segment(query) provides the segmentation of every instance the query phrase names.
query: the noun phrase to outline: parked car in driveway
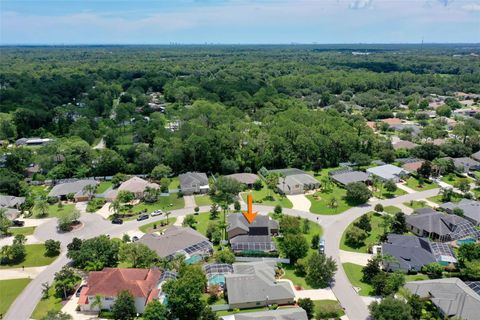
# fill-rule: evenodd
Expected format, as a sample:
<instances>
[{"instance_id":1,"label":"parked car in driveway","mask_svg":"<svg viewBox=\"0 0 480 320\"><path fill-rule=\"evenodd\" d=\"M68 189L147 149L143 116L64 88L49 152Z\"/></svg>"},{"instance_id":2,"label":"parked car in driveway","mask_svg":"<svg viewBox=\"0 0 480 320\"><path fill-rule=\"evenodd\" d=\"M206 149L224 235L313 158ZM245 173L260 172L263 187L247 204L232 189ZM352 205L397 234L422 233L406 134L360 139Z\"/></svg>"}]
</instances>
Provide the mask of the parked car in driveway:
<instances>
[{"instance_id":1,"label":"parked car in driveway","mask_svg":"<svg viewBox=\"0 0 480 320\"><path fill-rule=\"evenodd\" d=\"M139 240L140 239L136 236L133 236L132 238L132 242L135 242Z\"/></svg>"},{"instance_id":2,"label":"parked car in driveway","mask_svg":"<svg viewBox=\"0 0 480 320\"><path fill-rule=\"evenodd\" d=\"M18 227L23 227L25 224L25 222L20 220L13 220L12 222L13 226Z\"/></svg>"},{"instance_id":3,"label":"parked car in driveway","mask_svg":"<svg viewBox=\"0 0 480 320\"><path fill-rule=\"evenodd\" d=\"M145 215L140 215L137 219L137 221L141 221L145 220L149 218L149 216L144 214Z\"/></svg>"},{"instance_id":4,"label":"parked car in driveway","mask_svg":"<svg viewBox=\"0 0 480 320\"><path fill-rule=\"evenodd\" d=\"M112 224L123 224L123 220L119 218L114 219L112 220Z\"/></svg>"},{"instance_id":5,"label":"parked car in driveway","mask_svg":"<svg viewBox=\"0 0 480 320\"><path fill-rule=\"evenodd\" d=\"M160 210L156 210L152 212L151 215L152 216L158 216L163 214L164 213Z\"/></svg>"}]
</instances>

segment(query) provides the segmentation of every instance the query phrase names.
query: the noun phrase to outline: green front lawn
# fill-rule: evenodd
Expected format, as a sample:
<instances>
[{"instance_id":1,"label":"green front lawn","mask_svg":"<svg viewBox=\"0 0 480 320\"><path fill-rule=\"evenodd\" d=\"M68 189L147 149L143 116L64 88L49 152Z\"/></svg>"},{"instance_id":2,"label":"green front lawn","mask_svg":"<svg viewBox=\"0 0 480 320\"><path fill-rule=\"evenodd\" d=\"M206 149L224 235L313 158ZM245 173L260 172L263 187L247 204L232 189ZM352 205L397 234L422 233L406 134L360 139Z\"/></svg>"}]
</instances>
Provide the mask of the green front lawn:
<instances>
[{"instance_id":1,"label":"green front lawn","mask_svg":"<svg viewBox=\"0 0 480 320\"><path fill-rule=\"evenodd\" d=\"M166 223L166 219L161 220L147 224L140 226L138 229L144 233L148 233L157 232L164 230L167 226L173 225L176 221L176 217L169 217L168 220L168 225L162 226L161 225L162 221ZM154 224L156 227L156 229L154 229Z\"/></svg>"},{"instance_id":2,"label":"green front lawn","mask_svg":"<svg viewBox=\"0 0 480 320\"><path fill-rule=\"evenodd\" d=\"M324 179L328 176L328 172L338 168L330 168L322 170L319 175L315 175L315 177L321 184L321 190L312 195L308 195L306 196L311 202L310 212L318 214L331 215L339 214L348 209L352 207L345 199L346 194L346 190L340 187L332 181L328 186L324 186ZM332 208L331 204L331 200L335 197L337 206Z\"/></svg>"},{"instance_id":3,"label":"green front lawn","mask_svg":"<svg viewBox=\"0 0 480 320\"><path fill-rule=\"evenodd\" d=\"M253 202L255 203L272 206L279 205L286 208L292 208L293 206L288 198L277 193L267 188L264 182L262 182L263 186L262 190L250 190L246 192L241 193L241 197L246 203L247 201L248 192L252 194Z\"/></svg>"},{"instance_id":4,"label":"green front lawn","mask_svg":"<svg viewBox=\"0 0 480 320\"><path fill-rule=\"evenodd\" d=\"M45 244L31 244L29 245L25 245L26 253L26 257L24 261L16 264L8 265L0 265L0 269L20 268L22 267L35 267L48 265L52 263L57 257L45 257Z\"/></svg>"},{"instance_id":5,"label":"green front lawn","mask_svg":"<svg viewBox=\"0 0 480 320\"><path fill-rule=\"evenodd\" d=\"M456 173L451 173L447 175L446 175L441 178L442 181L451 185L455 187L458 187L459 183L464 181L465 182L469 183L473 182L473 179L465 177L465 176L454 174Z\"/></svg>"},{"instance_id":6,"label":"green front lawn","mask_svg":"<svg viewBox=\"0 0 480 320\"><path fill-rule=\"evenodd\" d=\"M380 199L388 199L393 198L407 194L407 192L397 187L397 188L394 193L389 192L384 188L383 187L377 190L378 191L373 192L373 196Z\"/></svg>"},{"instance_id":7,"label":"green front lawn","mask_svg":"<svg viewBox=\"0 0 480 320\"><path fill-rule=\"evenodd\" d=\"M358 291L358 294L362 296L368 296L372 294L373 290L372 286L368 284L361 281L361 280L363 276L362 270L363 266L351 263L343 263L342 265L347 276L353 287L360 288L360 291Z\"/></svg>"},{"instance_id":8,"label":"green front lawn","mask_svg":"<svg viewBox=\"0 0 480 320\"><path fill-rule=\"evenodd\" d=\"M168 188L170 190L175 190L180 188L180 182L178 176L176 177L170 178L170 182Z\"/></svg>"},{"instance_id":9,"label":"green front lawn","mask_svg":"<svg viewBox=\"0 0 480 320\"><path fill-rule=\"evenodd\" d=\"M319 307L326 306L332 306L336 309L338 310L337 316L340 317L344 315L345 313L339 302L336 300L315 300L314 303L314 309L315 313L316 311Z\"/></svg>"},{"instance_id":10,"label":"green front lawn","mask_svg":"<svg viewBox=\"0 0 480 320\"><path fill-rule=\"evenodd\" d=\"M197 214L199 215L194 215L194 217L197 223L194 226L196 230L200 233L204 235L206 235L206 231L209 223L211 221L216 221L218 222L223 221L223 213L219 213L219 218L215 220L210 220L210 213L206 212L202 213Z\"/></svg>"},{"instance_id":11,"label":"green front lawn","mask_svg":"<svg viewBox=\"0 0 480 320\"><path fill-rule=\"evenodd\" d=\"M196 205L199 206L208 206L212 204L213 203L210 197L211 196L205 195L196 195L195 197L194 195Z\"/></svg>"},{"instance_id":12,"label":"green front lawn","mask_svg":"<svg viewBox=\"0 0 480 320\"><path fill-rule=\"evenodd\" d=\"M418 209L428 207L428 206L425 201L417 201L411 200L413 201L403 203L403 205L404 205L413 209Z\"/></svg>"},{"instance_id":13,"label":"green front lawn","mask_svg":"<svg viewBox=\"0 0 480 320\"><path fill-rule=\"evenodd\" d=\"M428 280L429 278L428 276L424 274L419 273L417 274L405 275L405 282L414 281Z\"/></svg>"},{"instance_id":14,"label":"green front lawn","mask_svg":"<svg viewBox=\"0 0 480 320\"><path fill-rule=\"evenodd\" d=\"M297 276L295 273L295 268L293 265L287 264L282 264L282 268L284 272L284 274L282 278L291 280L294 285L302 288L305 290L314 289L309 285L307 284L305 278L303 277Z\"/></svg>"},{"instance_id":15,"label":"green front lawn","mask_svg":"<svg viewBox=\"0 0 480 320\"><path fill-rule=\"evenodd\" d=\"M34 232L36 227L32 227L13 227L8 229L8 231L11 235L16 236L14 235L21 234L26 236L28 235L32 235Z\"/></svg>"},{"instance_id":16,"label":"green front lawn","mask_svg":"<svg viewBox=\"0 0 480 320\"><path fill-rule=\"evenodd\" d=\"M59 204L49 205L48 216L46 216L50 218L54 217L58 218L73 211L75 208L75 204L62 204L64 205L60 208L59 209L58 205Z\"/></svg>"},{"instance_id":17,"label":"green front lawn","mask_svg":"<svg viewBox=\"0 0 480 320\"><path fill-rule=\"evenodd\" d=\"M401 212L401 209L398 208L394 206L386 206L388 207L384 207L384 212L388 213L389 214L393 215L399 212Z\"/></svg>"},{"instance_id":18,"label":"green front lawn","mask_svg":"<svg viewBox=\"0 0 480 320\"><path fill-rule=\"evenodd\" d=\"M32 279L22 278L21 279L1 280L0 283L0 315L4 315L7 311L12 303L14 302L17 297L29 283Z\"/></svg>"},{"instance_id":19,"label":"green front lawn","mask_svg":"<svg viewBox=\"0 0 480 320\"><path fill-rule=\"evenodd\" d=\"M370 221L372 229L368 236L364 242L364 245L357 247L353 247L346 243L346 234L348 230L352 228L355 222L357 222L360 218L356 219L352 224L350 224L344 232L341 239L340 245L340 249L342 250L355 252L368 253L368 248L373 245L378 243L378 237L382 234L383 230L382 224L383 224L383 216L373 212L366 213L370 216Z\"/></svg>"},{"instance_id":20,"label":"green front lawn","mask_svg":"<svg viewBox=\"0 0 480 320\"><path fill-rule=\"evenodd\" d=\"M133 212L141 212L146 209L148 213L150 213L158 209L165 211L169 211L183 208L185 205L183 197L178 197L176 193L168 196L160 196L158 201L154 203L145 203L143 202L133 207Z\"/></svg>"},{"instance_id":21,"label":"green front lawn","mask_svg":"<svg viewBox=\"0 0 480 320\"><path fill-rule=\"evenodd\" d=\"M440 193L439 195L432 197L431 197L427 199L437 204L441 204L445 202L443 201L442 200L442 196ZM460 195L456 193L454 193L451 199L451 202L458 203L463 197Z\"/></svg>"},{"instance_id":22,"label":"green front lawn","mask_svg":"<svg viewBox=\"0 0 480 320\"><path fill-rule=\"evenodd\" d=\"M411 176L410 178L406 180L406 186L414 190L419 191L423 191L432 189L440 187L437 184L427 180L426 182L425 180L422 186L419 185L419 180L415 177Z\"/></svg>"},{"instance_id":23,"label":"green front lawn","mask_svg":"<svg viewBox=\"0 0 480 320\"><path fill-rule=\"evenodd\" d=\"M97 187L96 193L100 194L103 193L113 186L112 182L110 181L102 181Z\"/></svg>"}]
</instances>

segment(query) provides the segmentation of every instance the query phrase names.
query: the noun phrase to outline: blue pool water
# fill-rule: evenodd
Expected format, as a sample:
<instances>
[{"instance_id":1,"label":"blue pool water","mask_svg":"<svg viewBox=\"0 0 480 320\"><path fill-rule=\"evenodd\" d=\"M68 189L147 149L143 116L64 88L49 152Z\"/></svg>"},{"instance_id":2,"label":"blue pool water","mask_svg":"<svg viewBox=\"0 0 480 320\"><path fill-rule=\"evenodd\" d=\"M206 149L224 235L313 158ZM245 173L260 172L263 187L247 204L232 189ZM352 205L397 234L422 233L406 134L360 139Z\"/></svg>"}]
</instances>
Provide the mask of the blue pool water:
<instances>
[{"instance_id":1,"label":"blue pool water","mask_svg":"<svg viewBox=\"0 0 480 320\"><path fill-rule=\"evenodd\" d=\"M476 243L476 240L472 238L468 238L468 239L457 240L457 245L462 246L460 245L469 244Z\"/></svg>"},{"instance_id":2,"label":"blue pool water","mask_svg":"<svg viewBox=\"0 0 480 320\"><path fill-rule=\"evenodd\" d=\"M194 264L202 260L202 257L198 255L194 255L196 256L192 256L184 261L188 265Z\"/></svg>"},{"instance_id":3,"label":"blue pool water","mask_svg":"<svg viewBox=\"0 0 480 320\"><path fill-rule=\"evenodd\" d=\"M225 276L223 275L215 275L211 277L210 277L208 282L212 285L223 285L225 282Z\"/></svg>"}]
</instances>

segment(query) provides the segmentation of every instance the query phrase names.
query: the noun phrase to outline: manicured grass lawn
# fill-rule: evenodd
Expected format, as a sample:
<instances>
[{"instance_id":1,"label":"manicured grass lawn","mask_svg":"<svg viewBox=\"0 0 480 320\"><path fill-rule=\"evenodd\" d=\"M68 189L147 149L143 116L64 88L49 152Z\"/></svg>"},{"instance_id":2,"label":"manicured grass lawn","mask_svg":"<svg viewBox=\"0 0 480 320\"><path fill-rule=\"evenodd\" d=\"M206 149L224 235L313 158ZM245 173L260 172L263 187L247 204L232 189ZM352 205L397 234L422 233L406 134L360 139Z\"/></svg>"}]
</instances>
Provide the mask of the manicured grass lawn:
<instances>
[{"instance_id":1,"label":"manicured grass lawn","mask_svg":"<svg viewBox=\"0 0 480 320\"><path fill-rule=\"evenodd\" d=\"M267 188L264 182L262 182L263 186L262 190L250 190L246 192L241 193L242 198L246 203L247 199L248 193L252 193L253 202L255 203L272 206L279 205L286 208L292 208L293 205L287 197L284 197ZM273 201L268 199L269 195L273 197Z\"/></svg>"},{"instance_id":2,"label":"manicured grass lawn","mask_svg":"<svg viewBox=\"0 0 480 320\"><path fill-rule=\"evenodd\" d=\"M319 306L334 306L337 310L338 308L338 317L340 317L344 315L345 313L339 302L335 300L316 300L312 302L314 302L314 306L315 313Z\"/></svg>"},{"instance_id":3,"label":"manicured grass lawn","mask_svg":"<svg viewBox=\"0 0 480 320\"><path fill-rule=\"evenodd\" d=\"M398 208L394 206L388 206L383 208L385 212L393 215L399 212L400 212L402 211Z\"/></svg>"},{"instance_id":4,"label":"manicured grass lawn","mask_svg":"<svg viewBox=\"0 0 480 320\"><path fill-rule=\"evenodd\" d=\"M13 227L8 229L9 232L14 236L18 234L22 234L26 236L28 235L32 235L34 232L36 227L32 227L34 226L30 227Z\"/></svg>"},{"instance_id":5,"label":"manicured grass lawn","mask_svg":"<svg viewBox=\"0 0 480 320\"><path fill-rule=\"evenodd\" d=\"M170 182L168 188L170 190L178 189L180 188L180 184L179 179L178 177L172 177L171 179L170 177Z\"/></svg>"},{"instance_id":6,"label":"manicured grass lawn","mask_svg":"<svg viewBox=\"0 0 480 320\"><path fill-rule=\"evenodd\" d=\"M455 187L457 187L460 182L464 181L468 183L474 182L473 181L473 179L465 177L465 176L458 175L454 173L451 173L447 175L442 177L441 179L442 181L451 185Z\"/></svg>"},{"instance_id":7,"label":"manicured grass lawn","mask_svg":"<svg viewBox=\"0 0 480 320\"><path fill-rule=\"evenodd\" d=\"M168 225L162 226L161 227L161 222L166 222L166 219L150 223L139 227L138 229L143 232L146 233L150 233L156 231L160 231L166 228L167 226L172 225L176 222L176 217L169 217L168 220ZM157 226L157 229L153 229L154 224L155 225Z\"/></svg>"},{"instance_id":8,"label":"manicured grass lawn","mask_svg":"<svg viewBox=\"0 0 480 320\"><path fill-rule=\"evenodd\" d=\"M418 274L406 275L405 276L405 282L414 281L428 280L429 279L427 275L419 273Z\"/></svg>"},{"instance_id":9,"label":"manicured grass lawn","mask_svg":"<svg viewBox=\"0 0 480 320\"><path fill-rule=\"evenodd\" d=\"M32 314L32 318L35 319L40 319L44 317L50 310L60 311L63 307L62 300L63 299L55 297L55 291L52 284L51 288L49 290L49 297L45 299L41 299L34 310Z\"/></svg>"},{"instance_id":10,"label":"manicured grass lawn","mask_svg":"<svg viewBox=\"0 0 480 320\"><path fill-rule=\"evenodd\" d=\"M178 197L176 193L168 196L163 196L159 197L159 201L155 203L141 203L133 207L133 212L140 212L147 209L148 214L158 209L165 211L169 211L179 209L184 207L185 205L183 197Z\"/></svg>"},{"instance_id":11,"label":"manicured grass lawn","mask_svg":"<svg viewBox=\"0 0 480 320\"><path fill-rule=\"evenodd\" d=\"M349 280L352 284L355 287L360 288L360 291L357 293L362 296L368 296L372 293L373 289L371 285L368 284L361 281L363 275L362 271L361 271L363 267L360 265L355 264L351 263L342 263L343 267L346 274Z\"/></svg>"},{"instance_id":12,"label":"manicured grass lawn","mask_svg":"<svg viewBox=\"0 0 480 320\"><path fill-rule=\"evenodd\" d=\"M349 229L353 227L353 224L361 218L359 218L352 223L344 232L341 239L340 245L340 249L342 250L355 252L368 253L368 248L372 245L378 243L378 238L384 230L382 226L383 220L382 216L373 212L366 213L370 216L370 221L372 230L367 238L364 242L364 245L359 247L353 247L349 246L346 242L346 234Z\"/></svg>"},{"instance_id":13,"label":"manicured grass lawn","mask_svg":"<svg viewBox=\"0 0 480 320\"><path fill-rule=\"evenodd\" d=\"M206 195L197 195L193 198L195 198L195 202L197 206L207 206L212 204L212 200L211 200L210 196Z\"/></svg>"},{"instance_id":14,"label":"manicured grass lawn","mask_svg":"<svg viewBox=\"0 0 480 320\"><path fill-rule=\"evenodd\" d=\"M444 201L442 201L442 195L440 194L438 195L427 199L435 203L440 204L444 203ZM463 198L461 195L454 193L451 199L451 202L457 203L458 202Z\"/></svg>"},{"instance_id":15,"label":"manicured grass lawn","mask_svg":"<svg viewBox=\"0 0 480 320\"><path fill-rule=\"evenodd\" d=\"M323 232L323 230L321 226L319 224L309 221L310 229L308 234L302 234L304 235L306 239L308 244L311 245L311 243L313 236L317 234L321 236L322 236ZM317 250L315 249L314 249L310 248L310 252ZM301 226L302 228L303 226L303 220Z\"/></svg>"},{"instance_id":16,"label":"manicured grass lawn","mask_svg":"<svg viewBox=\"0 0 480 320\"><path fill-rule=\"evenodd\" d=\"M418 181L419 180L415 177L411 176L410 178L406 180L406 186L414 190L419 191L423 191L432 189L440 187L437 184L427 180L428 181L424 181L424 183L420 188Z\"/></svg>"},{"instance_id":17,"label":"manicured grass lawn","mask_svg":"<svg viewBox=\"0 0 480 320\"><path fill-rule=\"evenodd\" d=\"M75 206L74 204L64 204L62 208L59 208L57 203L49 206L48 216L46 216L50 218L54 217L58 218L74 210Z\"/></svg>"},{"instance_id":18,"label":"manicured grass lawn","mask_svg":"<svg viewBox=\"0 0 480 320\"><path fill-rule=\"evenodd\" d=\"M314 176L316 179L321 182L322 186L322 190L317 192L313 195L308 195L306 196L312 204L310 210L312 213L328 215L333 215L338 214L352 207L349 205L344 198L346 195L346 190L331 182L327 188L323 188L323 183L324 178L328 176L328 172L338 168L329 168L321 171L320 174ZM330 202L332 198L335 198L337 202L337 207L335 208L330 207Z\"/></svg>"},{"instance_id":19,"label":"manicured grass lawn","mask_svg":"<svg viewBox=\"0 0 480 320\"><path fill-rule=\"evenodd\" d=\"M199 213L198 215L194 215L194 217L197 222L195 226L195 229L200 233L204 235L206 235L206 233L209 222L215 222L219 223L223 221L223 213L219 213L219 218L214 220L210 220L210 214L209 212L205 212L203 213Z\"/></svg>"},{"instance_id":20,"label":"manicured grass lawn","mask_svg":"<svg viewBox=\"0 0 480 320\"><path fill-rule=\"evenodd\" d=\"M295 274L295 268L293 265L287 264L283 264L282 267L284 274L282 278L291 280L295 286L299 286L306 290L310 289L314 289L309 285L307 284L304 277L300 277Z\"/></svg>"},{"instance_id":21,"label":"manicured grass lawn","mask_svg":"<svg viewBox=\"0 0 480 320\"><path fill-rule=\"evenodd\" d=\"M22 278L21 279L1 280L0 283L0 313L1 315L5 314L18 295L22 292L24 288L28 285L31 280L32 279Z\"/></svg>"},{"instance_id":22,"label":"manicured grass lawn","mask_svg":"<svg viewBox=\"0 0 480 320\"><path fill-rule=\"evenodd\" d=\"M98 186L96 192L96 193L100 194L105 192L107 190L113 186L112 182L110 181L102 181Z\"/></svg>"},{"instance_id":23,"label":"manicured grass lawn","mask_svg":"<svg viewBox=\"0 0 480 320\"><path fill-rule=\"evenodd\" d=\"M428 205L423 201L409 201L411 202L406 202L402 204L413 209L416 209L428 207Z\"/></svg>"},{"instance_id":24,"label":"manicured grass lawn","mask_svg":"<svg viewBox=\"0 0 480 320\"><path fill-rule=\"evenodd\" d=\"M26 253L26 257L24 261L17 264L9 265L0 265L0 269L18 268L25 267L32 267L43 266L51 264L57 257L45 257L45 248L44 244L31 244L29 245L25 245Z\"/></svg>"},{"instance_id":25,"label":"manicured grass lawn","mask_svg":"<svg viewBox=\"0 0 480 320\"><path fill-rule=\"evenodd\" d=\"M407 192L399 188L397 188L395 192L391 193L385 190L387 189L384 188L380 188L382 189L379 189L373 193L374 197L381 199L388 199L400 196L405 195Z\"/></svg>"}]
</instances>

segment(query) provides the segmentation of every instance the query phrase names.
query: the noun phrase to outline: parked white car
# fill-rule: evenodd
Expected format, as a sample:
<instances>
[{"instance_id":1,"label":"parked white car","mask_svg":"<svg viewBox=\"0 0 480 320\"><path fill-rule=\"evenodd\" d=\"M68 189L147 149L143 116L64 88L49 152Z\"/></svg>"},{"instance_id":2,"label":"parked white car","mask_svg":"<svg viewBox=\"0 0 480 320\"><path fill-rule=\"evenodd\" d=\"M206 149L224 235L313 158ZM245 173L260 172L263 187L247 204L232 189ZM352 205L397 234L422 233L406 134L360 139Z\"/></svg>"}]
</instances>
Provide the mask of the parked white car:
<instances>
[{"instance_id":1,"label":"parked white car","mask_svg":"<svg viewBox=\"0 0 480 320\"><path fill-rule=\"evenodd\" d=\"M156 210L150 214L152 215L150 216L158 216L163 214L164 213L160 210Z\"/></svg>"}]
</instances>

